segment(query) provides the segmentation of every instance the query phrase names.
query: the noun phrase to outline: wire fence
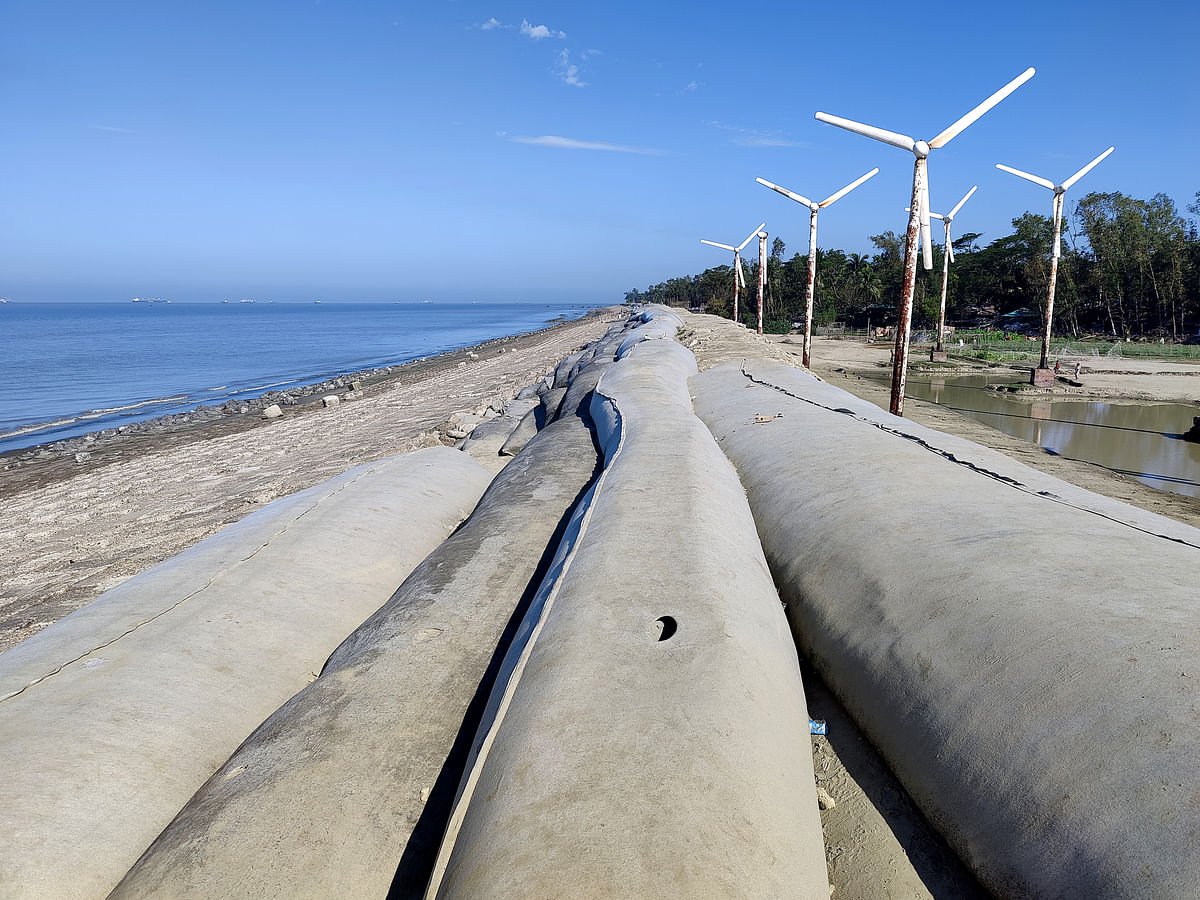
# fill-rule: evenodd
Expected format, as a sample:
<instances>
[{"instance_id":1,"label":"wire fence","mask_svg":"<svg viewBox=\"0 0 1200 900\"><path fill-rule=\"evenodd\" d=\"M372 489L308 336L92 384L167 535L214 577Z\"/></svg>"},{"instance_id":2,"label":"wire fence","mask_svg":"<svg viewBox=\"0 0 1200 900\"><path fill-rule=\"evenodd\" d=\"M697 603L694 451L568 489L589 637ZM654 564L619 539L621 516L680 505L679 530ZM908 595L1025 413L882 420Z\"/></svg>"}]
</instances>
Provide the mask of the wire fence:
<instances>
[{"instance_id":1,"label":"wire fence","mask_svg":"<svg viewBox=\"0 0 1200 900\"><path fill-rule=\"evenodd\" d=\"M1079 358L1129 358L1192 361L1200 362L1200 345L1171 344L1154 342L1100 341L1060 341L1051 341L1050 353L1051 359ZM960 334L949 341L951 350L961 355L988 361L1014 361L1040 358L1040 340L1021 337L1006 340L992 335ZM959 347L953 346L960 341Z\"/></svg>"},{"instance_id":2,"label":"wire fence","mask_svg":"<svg viewBox=\"0 0 1200 900\"><path fill-rule=\"evenodd\" d=\"M1200 362L1200 345L1146 341L1060 340L1051 341L1050 353L1051 359L1064 359L1069 357L1158 359ZM1041 338L994 331L958 331L946 335L945 346L952 354L993 362L1040 360ZM872 329L873 335L865 329L850 328L840 323L814 327L814 335L839 339L862 339L893 340L892 329ZM909 339L915 344L932 344L936 338L934 330L914 329Z\"/></svg>"}]
</instances>

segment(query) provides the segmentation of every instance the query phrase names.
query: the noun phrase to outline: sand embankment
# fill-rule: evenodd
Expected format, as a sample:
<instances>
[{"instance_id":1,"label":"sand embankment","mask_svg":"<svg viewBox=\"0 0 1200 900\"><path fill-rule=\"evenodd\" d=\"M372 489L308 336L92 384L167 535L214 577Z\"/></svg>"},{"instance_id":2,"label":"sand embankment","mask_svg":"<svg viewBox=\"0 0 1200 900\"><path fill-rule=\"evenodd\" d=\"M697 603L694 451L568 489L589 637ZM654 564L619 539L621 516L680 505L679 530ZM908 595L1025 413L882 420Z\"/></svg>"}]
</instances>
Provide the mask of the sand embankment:
<instances>
[{"instance_id":1,"label":"sand embankment","mask_svg":"<svg viewBox=\"0 0 1200 900\"><path fill-rule=\"evenodd\" d=\"M124 580L177 553L275 499L309 487L354 466L420 447L453 442L445 437L450 416L512 397L517 390L539 379L563 357L602 335L611 322L624 317L625 311L618 308L526 335L500 340L401 366L392 377L364 384L363 397L326 409L319 402L289 408L281 418L269 420L247 415L199 428L134 436L100 446L81 464L70 455L0 471L0 652L82 606Z\"/></svg>"}]
</instances>

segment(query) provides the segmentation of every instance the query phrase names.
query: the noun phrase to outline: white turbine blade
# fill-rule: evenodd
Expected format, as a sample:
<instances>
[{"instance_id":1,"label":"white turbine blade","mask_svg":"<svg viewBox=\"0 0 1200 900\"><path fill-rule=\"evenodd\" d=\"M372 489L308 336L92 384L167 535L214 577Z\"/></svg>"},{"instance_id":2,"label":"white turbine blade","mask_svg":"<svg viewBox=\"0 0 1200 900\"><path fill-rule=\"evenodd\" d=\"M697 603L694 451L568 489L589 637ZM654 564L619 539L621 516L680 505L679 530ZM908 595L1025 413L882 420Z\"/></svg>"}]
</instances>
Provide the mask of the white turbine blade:
<instances>
[{"instance_id":1,"label":"white turbine blade","mask_svg":"<svg viewBox=\"0 0 1200 900\"><path fill-rule=\"evenodd\" d=\"M823 208L830 205L853 190L878 173L879 169L876 167L868 173L846 186L820 203L819 207Z\"/></svg>"},{"instance_id":2,"label":"white turbine blade","mask_svg":"<svg viewBox=\"0 0 1200 900\"><path fill-rule=\"evenodd\" d=\"M711 241L701 238L700 243L716 247L724 250L731 251L737 249L730 245Z\"/></svg>"},{"instance_id":3,"label":"white turbine blade","mask_svg":"<svg viewBox=\"0 0 1200 900\"><path fill-rule=\"evenodd\" d=\"M933 266L931 229L930 222L930 208L927 162L926 158L919 161L924 171L922 181L921 195L919 199L920 227L924 268L930 270Z\"/></svg>"},{"instance_id":4,"label":"white turbine blade","mask_svg":"<svg viewBox=\"0 0 1200 900\"><path fill-rule=\"evenodd\" d=\"M744 260L738 258L737 275L742 288L746 288L745 267Z\"/></svg>"},{"instance_id":5,"label":"white turbine blade","mask_svg":"<svg viewBox=\"0 0 1200 900\"><path fill-rule=\"evenodd\" d=\"M997 168L1015 175L1052 190L1056 187L1051 181L1002 164L996 164Z\"/></svg>"},{"instance_id":6,"label":"white turbine blade","mask_svg":"<svg viewBox=\"0 0 1200 900\"><path fill-rule=\"evenodd\" d=\"M755 178L757 182L793 200L806 206L811 206L811 201L807 198L762 178Z\"/></svg>"},{"instance_id":7,"label":"white turbine blade","mask_svg":"<svg viewBox=\"0 0 1200 900\"><path fill-rule=\"evenodd\" d=\"M1032 77L1035 73L1035 69L1030 67L993 94L930 141L929 145L931 149L943 147L951 140L981 117Z\"/></svg>"},{"instance_id":8,"label":"white turbine blade","mask_svg":"<svg viewBox=\"0 0 1200 900\"><path fill-rule=\"evenodd\" d=\"M929 146L934 149L942 147L981 117L1034 75L1035 69L1030 67L946 129L929 142Z\"/></svg>"},{"instance_id":9,"label":"white turbine blade","mask_svg":"<svg viewBox=\"0 0 1200 900\"><path fill-rule=\"evenodd\" d=\"M945 248L950 263L954 263L954 255L951 238L951 224L947 220L945 223Z\"/></svg>"},{"instance_id":10,"label":"white turbine blade","mask_svg":"<svg viewBox=\"0 0 1200 900\"><path fill-rule=\"evenodd\" d=\"M977 185L975 185L967 192L959 202L945 218L953 219L977 189Z\"/></svg>"},{"instance_id":11,"label":"white turbine blade","mask_svg":"<svg viewBox=\"0 0 1200 900\"><path fill-rule=\"evenodd\" d=\"M1068 189L1099 163L1115 150L1115 147L1110 147L1079 171L1062 183L1063 190Z\"/></svg>"},{"instance_id":12,"label":"white turbine blade","mask_svg":"<svg viewBox=\"0 0 1200 900\"><path fill-rule=\"evenodd\" d=\"M916 143L915 139L908 136L821 112L817 112L814 117L820 121L840 127L858 134L878 140L906 150L912 151Z\"/></svg>"},{"instance_id":13,"label":"white turbine blade","mask_svg":"<svg viewBox=\"0 0 1200 900\"><path fill-rule=\"evenodd\" d=\"M762 222L736 249L738 253L749 244L751 240L757 237L759 232L765 228L765 222Z\"/></svg>"}]
</instances>

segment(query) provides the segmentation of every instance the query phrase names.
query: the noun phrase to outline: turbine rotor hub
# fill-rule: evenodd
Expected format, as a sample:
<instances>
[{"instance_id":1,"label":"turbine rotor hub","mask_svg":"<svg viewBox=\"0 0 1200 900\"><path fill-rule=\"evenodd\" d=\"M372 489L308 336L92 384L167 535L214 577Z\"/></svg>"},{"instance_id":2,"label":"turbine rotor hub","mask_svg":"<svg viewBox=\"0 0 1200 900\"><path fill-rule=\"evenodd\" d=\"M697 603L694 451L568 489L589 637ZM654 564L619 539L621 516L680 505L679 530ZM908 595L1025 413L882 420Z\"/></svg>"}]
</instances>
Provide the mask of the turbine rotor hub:
<instances>
[{"instance_id":1,"label":"turbine rotor hub","mask_svg":"<svg viewBox=\"0 0 1200 900\"><path fill-rule=\"evenodd\" d=\"M928 157L931 149L928 143L922 140L916 142L913 148L913 151L918 158L923 159Z\"/></svg>"}]
</instances>

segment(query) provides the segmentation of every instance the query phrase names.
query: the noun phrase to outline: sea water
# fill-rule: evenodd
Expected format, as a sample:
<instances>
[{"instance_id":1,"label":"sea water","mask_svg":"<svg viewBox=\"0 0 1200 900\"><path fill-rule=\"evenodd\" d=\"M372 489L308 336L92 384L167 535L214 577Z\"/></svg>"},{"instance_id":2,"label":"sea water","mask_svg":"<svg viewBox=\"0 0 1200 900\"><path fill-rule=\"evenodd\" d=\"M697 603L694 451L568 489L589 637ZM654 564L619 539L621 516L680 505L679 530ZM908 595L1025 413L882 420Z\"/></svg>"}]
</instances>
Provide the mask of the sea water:
<instances>
[{"instance_id":1,"label":"sea water","mask_svg":"<svg viewBox=\"0 0 1200 900\"><path fill-rule=\"evenodd\" d=\"M335 376L400 363L472 345L488 339L537 330L562 317L574 318L601 304L496 302L345 302L159 303L0 303L0 453L229 400L319 382Z\"/></svg>"}]
</instances>

